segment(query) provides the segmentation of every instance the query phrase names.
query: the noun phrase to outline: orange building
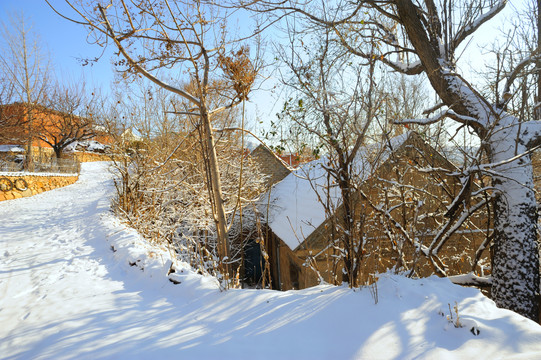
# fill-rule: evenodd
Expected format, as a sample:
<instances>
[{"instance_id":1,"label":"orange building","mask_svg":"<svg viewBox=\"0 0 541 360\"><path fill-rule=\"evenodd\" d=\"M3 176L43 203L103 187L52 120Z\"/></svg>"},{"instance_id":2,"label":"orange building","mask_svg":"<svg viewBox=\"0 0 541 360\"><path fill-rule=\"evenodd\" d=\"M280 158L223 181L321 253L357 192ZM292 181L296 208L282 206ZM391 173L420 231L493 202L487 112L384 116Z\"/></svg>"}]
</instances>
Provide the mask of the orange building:
<instances>
[{"instance_id":1,"label":"orange building","mask_svg":"<svg viewBox=\"0 0 541 360\"><path fill-rule=\"evenodd\" d=\"M103 131L97 130L90 119L77 116L73 114L62 113L45 107L40 105L29 106L23 103L14 103L0 106L0 145L16 145L27 146L30 136L32 136L32 146L35 147L53 150L54 145L58 145L71 139L78 138L82 140L92 139L104 144L112 144L112 139Z\"/></svg>"}]
</instances>

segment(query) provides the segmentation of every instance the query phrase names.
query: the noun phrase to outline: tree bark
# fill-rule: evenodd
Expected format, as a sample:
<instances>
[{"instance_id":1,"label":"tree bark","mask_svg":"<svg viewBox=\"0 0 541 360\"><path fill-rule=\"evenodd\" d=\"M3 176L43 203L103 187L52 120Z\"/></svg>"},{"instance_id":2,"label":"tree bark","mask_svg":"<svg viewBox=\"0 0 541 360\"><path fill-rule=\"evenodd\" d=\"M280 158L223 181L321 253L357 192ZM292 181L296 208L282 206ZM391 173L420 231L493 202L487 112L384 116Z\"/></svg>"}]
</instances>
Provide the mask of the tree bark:
<instances>
[{"instance_id":1,"label":"tree bark","mask_svg":"<svg viewBox=\"0 0 541 360\"><path fill-rule=\"evenodd\" d=\"M27 148L25 162L24 166L25 170L30 171L30 172L34 171L33 137L33 126L34 128L33 119L33 112L32 107L29 103L26 107L28 123L28 129Z\"/></svg>"},{"instance_id":2,"label":"tree bark","mask_svg":"<svg viewBox=\"0 0 541 360\"><path fill-rule=\"evenodd\" d=\"M57 159L60 159L62 154L62 149L60 148L54 148L55 155Z\"/></svg>"},{"instance_id":3,"label":"tree bark","mask_svg":"<svg viewBox=\"0 0 541 360\"><path fill-rule=\"evenodd\" d=\"M533 170L530 156L528 155L494 168L497 175L493 175L493 187L499 192L495 201L493 264L492 275L493 280L492 291L492 297L498 306L512 310L535 321L539 321L539 305L537 297L539 293L539 252L537 240L537 205L534 191ZM495 131L489 142L491 150L490 159L492 163L499 163L507 161L515 155L527 152L527 148L520 144L516 145L516 133L518 127L518 119L508 116L499 123L500 131Z\"/></svg>"},{"instance_id":4,"label":"tree bark","mask_svg":"<svg viewBox=\"0 0 541 360\"><path fill-rule=\"evenodd\" d=\"M457 113L468 117L475 118L487 115L479 113L481 102L476 93L466 101L464 91L470 92L472 91L462 79L459 79L457 74L452 70L454 66L445 62L445 60L440 52L440 49L432 47L421 21L417 13L417 9L410 0L396 0L397 9L402 23L415 50L425 69L425 72L433 88L441 99L443 103ZM478 123L469 123L477 132L480 137L484 137L484 130ZM490 109L484 109L486 113Z\"/></svg>"},{"instance_id":5,"label":"tree bark","mask_svg":"<svg viewBox=\"0 0 541 360\"><path fill-rule=\"evenodd\" d=\"M535 65L536 69L537 81L537 95L535 103L534 111L534 115L537 120L541 120L541 61L536 61ZM541 0L537 0L537 48L541 50Z\"/></svg>"}]
</instances>

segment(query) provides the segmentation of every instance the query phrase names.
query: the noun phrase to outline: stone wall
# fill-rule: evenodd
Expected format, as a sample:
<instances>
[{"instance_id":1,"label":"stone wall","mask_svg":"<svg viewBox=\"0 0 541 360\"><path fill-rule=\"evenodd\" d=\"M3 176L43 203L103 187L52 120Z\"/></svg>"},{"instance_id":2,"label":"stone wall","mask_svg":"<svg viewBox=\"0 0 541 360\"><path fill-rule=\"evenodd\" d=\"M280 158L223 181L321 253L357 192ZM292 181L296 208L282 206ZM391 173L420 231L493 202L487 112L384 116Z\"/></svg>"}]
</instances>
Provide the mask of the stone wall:
<instances>
[{"instance_id":1,"label":"stone wall","mask_svg":"<svg viewBox=\"0 0 541 360\"><path fill-rule=\"evenodd\" d=\"M22 191L18 190L14 187L9 191L0 191L0 201L32 196L53 189L73 184L78 180L78 176L52 176L34 175L10 176L0 175L0 178L7 178L13 182L18 179L21 178L25 180L28 186L26 190Z\"/></svg>"}]
</instances>

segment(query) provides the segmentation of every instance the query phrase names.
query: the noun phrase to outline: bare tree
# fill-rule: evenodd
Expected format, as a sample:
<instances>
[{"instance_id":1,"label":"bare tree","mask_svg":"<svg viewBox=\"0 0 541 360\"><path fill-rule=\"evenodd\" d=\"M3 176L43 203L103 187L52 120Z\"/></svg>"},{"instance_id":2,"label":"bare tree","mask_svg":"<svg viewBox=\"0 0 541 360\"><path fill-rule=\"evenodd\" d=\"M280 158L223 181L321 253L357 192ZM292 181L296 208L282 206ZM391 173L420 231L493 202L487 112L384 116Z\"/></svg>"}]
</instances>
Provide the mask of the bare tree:
<instances>
[{"instance_id":1,"label":"bare tree","mask_svg":"<svg viewBox=\"0 0 541 360\"><path fill-rule=\"evenodd\" d=\"M12 140L12 133L14 129L24 126L24 118L15 117L15 115L6 110L5 105L9 104L12 100L13 94L13 86L12 82L7 80L4 78L0 78L0 127L2 130L0 133L0 140L4 141L8 141Z\"/></svg>"},{"instance_id":2,"label":"bare tree","mask_svg":"<svg viewBox=\"0 0 541 360\"><path fill-rule=\"evenodd\" d=\"M216 254L216 229L212 216L211 200L206 187L208 173L204 153L198 150L203 140L196 135L200 128L198 119L186 120L184 115L171 114L169 100L173 99L170 93L161 90L149 92L144 83L140 88L135 89L126 102L115 100L106 117L112 120L107 123L115 140L113 147L113 167L117 177L115 181L117 196L114 201L114 210L150 241L166 245L182 259L202 273L219 276L220 262ZM241 281L240 272L244 239L255 229L255 202L265 179L246 155L237 132L224 131L217 134L216 149L225 199L224 204L228 222L228 235L231 242L231 266ZM231 127L237 125L239 113L233 110L222 112L214 118L215 124ZM139 131L140 139L135 141L122 136L123 131L116 128L127 128L122 123L132 115L137 119L131 123ZM211 102L217 102L218 94L214 94ZM239 215L241 208L243 212L242 219Z\"/></svg>"},{"instance_id":3,"label":"bare tree","mask_svg":"<svg viewBox=\"0 0 541 360\"><path fill-rule=\"evenodd\" d=\"M96 135L96 122L94 118L97 110L98 101L94 95L90 98L88 98L83 85L74 85L70 87L57 85L53 92L48 96L48 107L35 107L33 113L35 133L37 138L51 146L54 151L57 158L61 158L64 149L75 142L88 140L92 138Z\"/></svg>"},{"instance_id":4,"label":"bare tree","mask_svg":"<svg viewBox=\"0 0 541 360\"><path fill-rule=\"evenodd\" d=\"M11 15L9 24L2 23L2 34L4 50L0 56L0 66L4 79L11 82L13 86L15 100L25 104L25 113L19 122L24 121L24 125L28 130L26 162L25 167L32 169L33 153L33 143L35 135L33 113L33 107L43 102L48 84L50 74L49 67L49 61L41 48L38 36L32 32L32 26L23 14Z\"/></svg>"},{"instance_id":5,"label":"bare tree","mask_svg":"<svg viewBox=\"0 0 541 360\"><path fill-rule=\"evenodd\" d=\"M541 142L541 122L516 117L505 110L516 76L539 59L537 50L526 57L507 74L500 98L493 102L482 95L459 72L455 62L462 47L473 34L506 6L506 0L450 1L435 2L431 0L415 2L408 0L391 1L366 1L355 3L343 1L322 5L336 13L332 20L322 17L317 11L319 3L314 1L296 1L286 4L270 1L255 1L250 5L255 11L266 12L280 10L278 17L283 17L292 12L301 13L315 23L332 29L338 41L353 54L365 59L375 58L397 72L409 75L425 74L441 102L432 109L432 116L425 119L401 120L402 124L433 124L450 118L462 127L467 127L479 137L487 162L473 165L464 170L463 174L469 178L475 174L491 175L495 197L493 243L492 296L498 305L515 311L534 320L538 320L539 270L539 258L536 229L537 215L530 154ZM467 185L471 181L463 181L464 187L455 202L460 208L471 191ZM379 43L377 48L367 47L365 39Z\"/></svg>"},{"instance_id":6,"label":"bare tree","mask_svg":"<svg viewBox=\"0 0 541 360\"><path fill-rule=\"evenodd\" d=\"M145 77L157 85L175 94L185 100L187 107L176 109L176 113L197 119L205 150L208 177L207 188L211 195L212 215L217 229L218 253L225 277L232 276L227 262L230 257L230 249L227 228L227 221L216 147L216 141L212 124L212 118L221 112L237 105L246 99L253 82L256 69L249 60L249 52L233 48L233 44L227 40L226 15L215 6L198 1L171 1L148 2L121 0L116 0L105 4L88 4L84 1L67 1L77 14L77 19L70 19L89 28L99 43L106 44L109 40L117 48L121 58L117 65L125 66L128 71ZM231 83L231 87L223 95L229 95L230 101L225 105L214 109L209 102L209 92L213 84L213 73L220 74ZM168 84L169 78L164 75L164 71L169 69L177 71L183 75L184 83L193 84L188 89L183 84ZM247 59L246 67L237 69L227 65L228 52L234 50L238 60ZM222 64L220 73L217 68L217 64Z\"/></svg>"},{"instance_id":7,"label":"bare tree","mask_svg":"<svg viewBox=\"0 0 541 360\"><path fill-rule=\"evenodd\" d=\"M338 282L345 281L351 286L357 286L363 258L365 229L358 217L362 204L356 201L356 190L362 181L359 169L359 149L366 143L368 131L376 120L378 111L383 105L383 93L376 87L375 61L369 61L365 64L361 64L333 43L330 31L326 29L315 29L308 37L306 32L297 33L295 28L291 27L288 32L291 42L287 47L281 47L277 53L288 70L281 81L292 90L290 100L286 102L281 116L293 128L298 127L315 138L324 155L324 168L326 186L322 186L322 180L310 178L310 176L323 177L320 171L308 170L307 175L323 206L329 219L336 220L332 225L332 234L328 246L336 250L330 272L337 276L332 280ZM338 189L339 202L330 194ZM334 218L339 204L343 210L339 212L339 218ZM337 275L337 269L343 269L342 275Z\"/></svg>"}]
</instances>

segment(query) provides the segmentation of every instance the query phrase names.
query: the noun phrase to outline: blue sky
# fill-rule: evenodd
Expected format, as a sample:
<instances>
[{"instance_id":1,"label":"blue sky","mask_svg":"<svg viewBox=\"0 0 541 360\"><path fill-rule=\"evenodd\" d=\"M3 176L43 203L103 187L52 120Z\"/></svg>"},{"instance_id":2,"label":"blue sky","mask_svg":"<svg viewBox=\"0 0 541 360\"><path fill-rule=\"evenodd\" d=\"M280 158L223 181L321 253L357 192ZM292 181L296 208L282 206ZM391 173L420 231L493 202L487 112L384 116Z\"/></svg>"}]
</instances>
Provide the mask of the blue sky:
<instances>
[{"instance_id":1,"label":"blue sky","mask_svg":"<svg viewBox=\"0 0 541 360\"><path fill-rule=\"evenodd\" d=\"M43 0L0 0L0 21L8 24L11 13L22 13L34 23L35 31L44 42L44 47L49 51L58 76L78 79L82 75L86 76L88 81L107 86L114 75L110 64L111 48L99 61L92 66L83 67L78 59L85 58L93 58L100 55L102 49L96 45L87 43L86 38L87 33L86 29L79 25L71 23L54 13ZM485 25L476 37L481 43L494 39L494 30L504 15L499 15L497 20ZM61 12L69 14L70 10L63 0L51 0L52 4L57 7ZM520 5L520 1L511 1L506 10L507 16L511 12L513 3ZM475 45L470 45L469 50L475 53Z\"/></svg>"},{"instance_id":2,"label":"blue sky","mask_svg":"<svg viewBox=\"0 0 541 360\"><path fill-rule=\"evenodd\" d=\"M0 21L9 25L11 13L23 13L26 18L34 24L33 30L43 42L43 49L49 53L55 72L56 76L63 80L70 81L78 81L83 77L91 87L108 87L113 75L109 56L102 57L100 61L92 66L82 66L78 59L85 58L94 58L100 55L102 49L96 45L88 44L86 40L86 29L81 26L68 21L55 14L43 0L1 0L0 5ZM52 0L52 4L58 5L60 9L67 10L64 1Z\"/></svg>"}]
</instances>

